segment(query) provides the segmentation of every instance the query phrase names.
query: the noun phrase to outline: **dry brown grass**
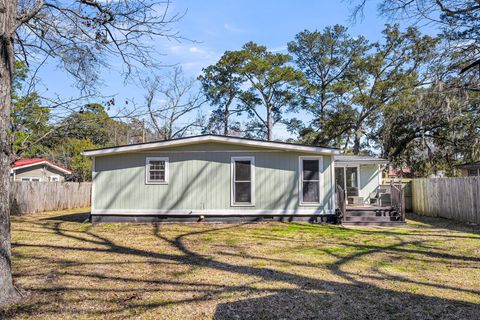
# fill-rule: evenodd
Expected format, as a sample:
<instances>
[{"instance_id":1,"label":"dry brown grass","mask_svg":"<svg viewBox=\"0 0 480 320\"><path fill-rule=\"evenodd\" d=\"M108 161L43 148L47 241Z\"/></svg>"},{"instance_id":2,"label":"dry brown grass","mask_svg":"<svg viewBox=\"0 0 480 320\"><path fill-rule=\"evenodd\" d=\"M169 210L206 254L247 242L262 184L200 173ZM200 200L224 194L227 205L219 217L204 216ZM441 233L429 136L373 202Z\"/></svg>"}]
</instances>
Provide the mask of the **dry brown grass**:
<instances>
[{"instance_id":1,"label":"dry brown grass","mask_svg":"<svg viewBox=\"0 0 480 320\"><path fill-rule=\"evenodd\" d=\"M31 293L29 299L0 313L0 318L104 318L187 319L333 319L479 319L480 313L480 229L441 220L414 217L405 228L365 228L347 229L339 226L290 223L222 224L108 224L92 225L84 221L88 214L79 211L36 214L13 219L13 265L17 284Z\"/></svg>"}]
</instances>

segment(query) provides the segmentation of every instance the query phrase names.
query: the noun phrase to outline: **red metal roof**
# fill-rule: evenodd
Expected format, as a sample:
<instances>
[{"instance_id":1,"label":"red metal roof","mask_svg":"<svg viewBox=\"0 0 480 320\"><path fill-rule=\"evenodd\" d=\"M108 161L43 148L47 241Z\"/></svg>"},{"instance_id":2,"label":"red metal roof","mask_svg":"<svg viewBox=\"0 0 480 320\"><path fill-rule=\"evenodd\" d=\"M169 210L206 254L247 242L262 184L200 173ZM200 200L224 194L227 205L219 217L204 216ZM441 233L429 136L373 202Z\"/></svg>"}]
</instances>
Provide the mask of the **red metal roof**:
<instances>
[{"instance_id":1,"label":"red metal roof","mask_svg":"<svg viewBox=\"0 0 480 320\"><path fill-rule=\"evenodd\" d=\"M29 158L31 159L25 158L27 159L21 159L17 160L14 164L10 166L13 169L19 168L39 163L46 163L54 167L57 167L69 172L70 173L72 173L72 171L47 159L43 158Z\"/></svg>"}]
</instances>

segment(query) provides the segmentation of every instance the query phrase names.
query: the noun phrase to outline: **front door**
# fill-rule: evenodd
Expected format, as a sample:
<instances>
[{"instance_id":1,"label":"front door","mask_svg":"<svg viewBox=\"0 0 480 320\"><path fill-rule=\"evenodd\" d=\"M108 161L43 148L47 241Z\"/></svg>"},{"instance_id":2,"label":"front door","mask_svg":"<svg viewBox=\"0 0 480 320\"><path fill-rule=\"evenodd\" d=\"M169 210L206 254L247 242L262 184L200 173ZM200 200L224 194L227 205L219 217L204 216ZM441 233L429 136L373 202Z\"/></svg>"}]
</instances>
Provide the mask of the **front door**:
<instances>
[{"instance_id":1,"label":"front door","mask_svg":"<svg viewBox=\"0 0 480 320\"><path fill-rule=\"evenodd\" d=\"M335 167L335 180L336 184L340 186L345 192L346 197L359 196L358 175L358 167Z\"/></svg>"}]
</instances>

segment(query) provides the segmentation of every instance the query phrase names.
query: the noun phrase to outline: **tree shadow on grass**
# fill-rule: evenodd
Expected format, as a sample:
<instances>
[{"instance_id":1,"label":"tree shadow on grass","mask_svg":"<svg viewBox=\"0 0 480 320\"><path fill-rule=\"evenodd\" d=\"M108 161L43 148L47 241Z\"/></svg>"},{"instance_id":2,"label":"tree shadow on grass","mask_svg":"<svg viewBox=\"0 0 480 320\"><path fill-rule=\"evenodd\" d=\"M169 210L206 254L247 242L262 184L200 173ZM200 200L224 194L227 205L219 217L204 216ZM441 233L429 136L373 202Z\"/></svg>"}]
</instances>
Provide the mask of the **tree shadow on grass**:
<instances>
[{"instance_id":1,"label":"tree shadow on grass","mask_svg":"<svg viewBox=\"0 0 480 320\"><path fill-rule=\"evenodd\" d=\"M165 236L160 225L154 224L151 231L155 247L170 246L173 252L163 252L120 243L117 239L94 228L89 227L81 232L73 230L71 224L66 228L62 223L80 221L54 217L42 219L34 225L54 234L60 241L49 243L14 243L14 247L27 249L30 255L35 255L35 251L50 250L59 254L48 258L37 255L37 262L47 259L48 263L71 268L50 276L45 270L28 269L22 273L23 277L33 276L35 272L45 272L47 281L55 281L56 277L68 277L80 280L73 285L58 283L52 288L45 286L37 291L49 298L28 302L0 314L6 318L15 316L24 317L33 316L39 313L47 317L55 317L58 308L67 308L70 316L79 315L97 317L120 317L133 312L138 315L160 307L171 307L206 302L216 304L214 319L353 319L383 319L388 318L409 319L441 319L452 318L476 319L480 311L479 304L388 289L345 271L343 266L375 253L415 254L423 257L447 259L451 265L460 262L478 263L478 257L461 257L450 254L442 254L422 249L422 241L405 241L405 234L387 234L395 239L395 243L387 246L357 245L355 252L344 256L334 256L335 262L326 265L322 270L334 275L340 280L329 280L315 277L316 268L302 262L244 255L244 261L237 263L228 260L232 254L219 252L214 256L197 249L190 240L198 243L199 237L226 231L241 229L242 225L203 227L171 237ZM253 279L250 283L230 284L227 278L220 282L204 280L186 280L150 275L135 276L135 267L142 263L152 263L160 272L168 265L183 267L189 272L194 268L207 269L210 273L227 272L233 276ZM119 273L101 268L107 266L104 261L87 261L85 266L83 260L70 261L66 256L71 253L79 254L88 259L98 254L121 256L123 262L132 261L131 268ZM152 300L149 295L171 290L179 297L173 301ZM271 263L285 263L294 268L303 267L306 271L298 273L275 269ZM458 290L438 283L421 283L435 290ZM102 310L77 305L81 301L104 304ZM265 290L259 283L285 283L290 288L269 286ZM266 267L251 266L245 261L267 260ZM225 295L232 294L243 300L226 302ZM76 298L63 298L65 293L78 293L83 295ZM81 279L95 281L97 286L91 288ZM112 287L98 285L110 281L119 284ZM411 279L395 278L397 282L409 284ZM476 294L462 289L459 293ZM378 274L388 280L392 280L386 275ZM52 295L59 301L53 302ZM133 241L135 235L128 235ZM407 247L413 243L415 248Z\"/></svg>"},{"instance_id":2,"label":"tree shadow on grass","mask_svg":"<svg viewBox=\"0 0 480 320\"><path fill-rule=\"evenodd\" d=\"M89 221L90 217L90 212L82 212L78 213L66 214L61 215L43 218L40 220L45 221L52 221L73 222L82 222Z\"/></svg>"},{"instance_id":3,"label":"tree shadow on grass","mask_svg":"<svg viewBox=\"0 0 480 320\"><path fill-rule=\"evenodd\" d=\"M214 320L233 319L245 320L250 319L474 319L478 318L479 306L475 304L413 294L383 289L371 286L355 286L347 284L337 284L324 292L301 290L291 290L243 300L218 304L213 317Z\"/></svg>"},{"instance_id":4,"label":"tree shadow on grass","mask_svg":"<svg viewBox=\"0 0 480 320\"><path fill-rule=\"evenodd\" d=\"M466 233L470 233L480 237L480 225L469 224L440 217L431 217L418 215L414 213L407 213L407 219L420 223L420 225L415 226L418 228L429 228L444 229L453 230Z\"/></svg>"}]
</instances>

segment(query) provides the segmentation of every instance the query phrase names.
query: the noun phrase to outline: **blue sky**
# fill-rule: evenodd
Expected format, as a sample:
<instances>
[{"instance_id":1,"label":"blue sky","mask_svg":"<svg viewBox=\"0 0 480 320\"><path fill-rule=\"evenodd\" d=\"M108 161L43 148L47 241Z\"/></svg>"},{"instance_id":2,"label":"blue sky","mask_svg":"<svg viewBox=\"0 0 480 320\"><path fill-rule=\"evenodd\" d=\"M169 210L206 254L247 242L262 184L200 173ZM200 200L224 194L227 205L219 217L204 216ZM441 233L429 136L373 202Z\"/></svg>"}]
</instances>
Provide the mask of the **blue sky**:
<instances>
[{"instance_id":1,"label":"blue sky","mask_svg":"<svg viewBox=\"0 0 480 320\"><path fill-rule=\"evenodd\" d=\"M377 14L376 1L368 1L363 20L353 23L349 20L352 7L351 1L317 0L305 0L301 1L285 0L256 1L250 0L203 0L176 0L170 8L171 12L187 12L174 28L183 36L196 41L170 41L159 38L155 45L158 51L164 54L158 58L165 65L178 64L182 66L186 75L190 77L198 76L202 68L215 63L225 50L239 50L243 44L251 40L266 46L272 51L286 51L286 44L294 38L295 34L305 29L313 30L336 24L348 25L351 35L363 35L372 41L379 40L386 20ZM143 89L131 84L125 84L121 75L113 70L105 70L102 75L104 82L98 89L103 96L115 96L119 107L124 99L133 99L136 104L141 104L145 93ZM50 96L57 94L63 97L73 97L79 94L73 86L67 75L52 63L41 69L40 75L43 85L39 90ZM273 134L277 138L289 137L284 127L278 126ZM118 61L113 61L112 66L118 65Z\"/></svg>"}]
</instances>

